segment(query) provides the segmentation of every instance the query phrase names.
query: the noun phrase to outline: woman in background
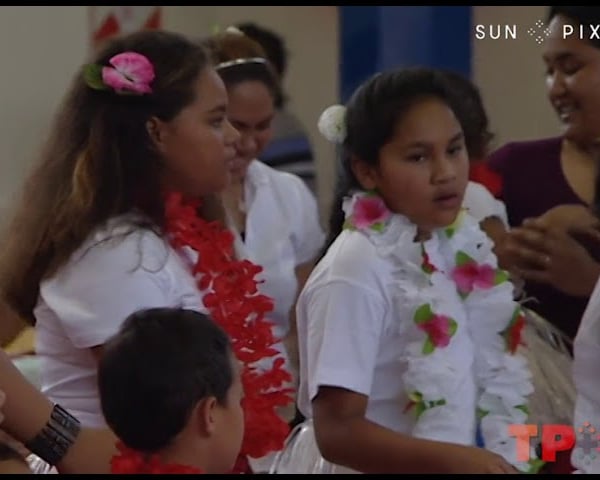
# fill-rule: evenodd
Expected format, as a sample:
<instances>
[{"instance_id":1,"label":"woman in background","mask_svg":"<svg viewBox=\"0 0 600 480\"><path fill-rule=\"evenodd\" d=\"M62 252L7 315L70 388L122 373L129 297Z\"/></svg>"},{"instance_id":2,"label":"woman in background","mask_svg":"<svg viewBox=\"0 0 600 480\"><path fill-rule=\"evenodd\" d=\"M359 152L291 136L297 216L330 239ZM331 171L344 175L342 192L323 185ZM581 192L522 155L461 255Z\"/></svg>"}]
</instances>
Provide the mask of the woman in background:
<instances>
[{"instance_id":1,"label":"woman in background","mask_svg":"<svg viewBox=\"0 0 600 480\"><path fill-rule=\"evenodd\" d=\"M232 230L237 232L239 254L263 267L261 291L274 300L274 310L269 317L275 324L275 337L282 342L278 347L286 360L286 367L297 373L297 343L294 317L296 298L313 266L324 241L316 200L301 178L293 174L274 169L258 159L271 140L273 119L276 111L276 101L281 95L279 80L262 47L240 31L231 28L209 39L207 43L214 55L215 67L225 84L229 99L227 118L240 134L234 145L235 153L231 169L232 181L222 194Z\"/></svg>"},{"instance_id":2,"label":"woman in background","mask_svg":"<svg viewBox=\"0 0 600 480\"><path fill-rule=\"evenodd\" d=\"M499 196L506 206L510 225L514 228L498 242L499 260L504 266L526 281L525 288L528 297L536 298L528 306L557 327L571 340L575 337L580 321L600 272L600 246L597 230L600 223L590 209L595 193L594 183L598 170L598 153L597 144L600 137L600 41L589 33L600 23L600 7L566 6L552 6L549 13L549 36L545 39L543 57L546 68L546 82L549 100L564 126L561 136L540 140L508 143L493 153L489 159L489 167L501 175L502 187ZM562 29L571 25L576 32L581 25L586 33L581 39L578 35L565 36Z\"/></svg>"}]
</instances>

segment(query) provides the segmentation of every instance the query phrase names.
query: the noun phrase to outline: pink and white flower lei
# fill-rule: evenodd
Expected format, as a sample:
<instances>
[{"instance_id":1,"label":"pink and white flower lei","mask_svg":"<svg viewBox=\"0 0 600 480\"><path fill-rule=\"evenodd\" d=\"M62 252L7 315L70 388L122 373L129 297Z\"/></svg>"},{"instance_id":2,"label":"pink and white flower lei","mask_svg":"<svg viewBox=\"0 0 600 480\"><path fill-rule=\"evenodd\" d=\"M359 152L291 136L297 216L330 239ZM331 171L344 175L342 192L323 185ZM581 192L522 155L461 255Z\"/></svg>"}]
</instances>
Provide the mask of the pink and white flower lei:
<instances>
[{"instance_id":1,"label":"pink and white flower lei","mask_svg":"<svg viewBox=\"0 0 600 480\"><path fill-rule=\"evenodd\" d=\"M451 442L474 443L474 432L460 418L475 418L486 448L501 455L522 471L534 471L540 466L538 461L526 463L517 462L515 440L509 436L509 424L526 424L528 398L533 390L529 368L519 349L525 318L520 305L513 300L513 287L506 272L498 268L491 241L479 227L478 222L463 210L451 226L432 232L432 238L423 242L417 242L417 228L405 216L389 212L382 198L371 192L354 192L343 204L346 219L345 228L359 232L367 236L376 247L378 252L395 264L397 295L400 311L411 311L412 321L401 326L407 346L400 354L406 366L403 379L409 404L401 406L408 415L412 411L416 418L412 435ZM460 384L466 381L475 382L474 403L475 411L467 410L469 402L460 397Z\"/></svg>"}]
</instances>

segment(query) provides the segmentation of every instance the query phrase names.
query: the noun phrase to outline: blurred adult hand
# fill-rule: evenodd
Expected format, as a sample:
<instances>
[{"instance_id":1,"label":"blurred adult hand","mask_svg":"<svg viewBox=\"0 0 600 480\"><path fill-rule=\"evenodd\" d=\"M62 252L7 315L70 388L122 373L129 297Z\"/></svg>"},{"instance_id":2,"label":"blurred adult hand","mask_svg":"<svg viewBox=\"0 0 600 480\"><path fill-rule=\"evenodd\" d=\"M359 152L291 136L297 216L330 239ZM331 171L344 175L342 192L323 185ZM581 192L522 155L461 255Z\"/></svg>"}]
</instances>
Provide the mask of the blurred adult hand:
<instances>
[{"instance_id":1,"label":"blurred adult hand","mask_svg":"<svg viewBox=\"0 0 600 480\"><path fill-rule=\"evenodd\" d=\"M600 220L586 205L571 204L557 206L551 209L536 219L525 221L523 226L527 226L528 223L533 222L537 225L547 228L551 228L567 232L587 232L591 235L595 235L600 240Z\"/></svg>"},{"instance_id":2,"label":"blurred adult hand","mask_svg":"<svg viewBox=\"0 0 600 480\"><path fill-rule=\"evenodd\" d=\"M526 220L521 227L512 229L504 238L500 248L503 266L522 279L551 285L558 290L569 295L584 297L591 295L600 274L600 264L593 259L586 249L573 235L588 238L600 246L600 234L593 219L577 209L570 210L564 209L562 211L556 210L551 214L536 219Z\"/></svg>"}]
</instances>

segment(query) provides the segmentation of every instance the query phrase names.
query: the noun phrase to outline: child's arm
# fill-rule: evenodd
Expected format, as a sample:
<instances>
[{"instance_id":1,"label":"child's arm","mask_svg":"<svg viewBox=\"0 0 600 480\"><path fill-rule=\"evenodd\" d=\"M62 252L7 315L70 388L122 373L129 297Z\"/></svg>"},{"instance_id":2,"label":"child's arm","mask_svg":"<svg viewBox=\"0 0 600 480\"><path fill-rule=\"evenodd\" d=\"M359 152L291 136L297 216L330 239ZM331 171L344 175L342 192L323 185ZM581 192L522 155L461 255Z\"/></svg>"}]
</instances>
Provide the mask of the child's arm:
<instances>
[{"instance_id":1,"label":"child's arm","mask_svg":"<svg viewBox=\"0 0 600 480\"><path fill-rule=\"evenodd\" d=\"M376 424L366 419L365 415L368 398L363 395L339 388L321 387L313 403L315 432L319 448L324 458L333 463L340 464L364 473L515 473L515 469L499 456L489 451L477 448L420 439L400 434Z\"/></svg>"}]
</instances>

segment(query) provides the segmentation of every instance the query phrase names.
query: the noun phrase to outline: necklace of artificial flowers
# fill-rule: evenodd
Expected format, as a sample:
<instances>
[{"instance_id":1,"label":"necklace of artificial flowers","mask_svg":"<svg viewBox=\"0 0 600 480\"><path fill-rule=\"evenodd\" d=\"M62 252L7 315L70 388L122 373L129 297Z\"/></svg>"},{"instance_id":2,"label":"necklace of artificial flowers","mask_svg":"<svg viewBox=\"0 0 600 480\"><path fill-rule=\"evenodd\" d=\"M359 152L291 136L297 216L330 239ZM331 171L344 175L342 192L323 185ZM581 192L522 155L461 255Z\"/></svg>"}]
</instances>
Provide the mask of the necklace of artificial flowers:
<instances>
[{"instance_id":1,"label":"necklace of artificial flowers","mask_svg":"<svg viewBox=\"0 0 600 480\"><path fill-rule=\"evenodd\" d=\"M117 448L119 453L114 456L111 461L111 474L203 474L201 470L194 467L176 464L167 464L160 461L159 455L147 455L127 447L121 442L117 442Z\"/></svg>"},{"instance_id":2,"label":"necklace of artificial flowers","mask_svg":"<svg viewBox=\"0 0 600 480\"><path fill-rule=\"evenodd\" d=\"M520 304L512 300L513 289L506 272L498 268L491 243L475 220L462 211L451 226L432 232L431 238L419 242L417 227L404 216L390 212L382 198L372 192L356 192L345 199L344 208L346 219L345 228L364 233L375 246L378 254L394 264L394 293L399 311L406 312L410 321L401 327L406 344L401 353L406 367L402 380L409 402L399 408L416 419L413 434L447 441L470 442L472 438L472 423L460 418L472 418L477 420L485 448L501 455L522 471L534 472L541 466L539 461L521 462L517 460L514 439L509 436L509 424L527 424L527 398L532 392L531 374L519 350L525 317ZM461 385L474 383L475 406L464 400Z\"/></svg>"},{"instance_id":3,"label":"necklace of artificial flowers","mask_svg":"<svg viewBox=\"0 0 600 480\"><path fill-rule=\"evenodd\" d=\"M203 303L214 320L221 325L230 336L235 354L243 364L242 381L244 388L243 406L245 417L245 434L240 454L240 459L248 456L258 458L282 448L289 431L289 425L277 414L276 409L288 405L292 400L289 394L293 391L282 386L291 380L291 375L283 368L284 360L278 357L269 370L255 368L256 363L262 359L279 354L273 346L276 342L272 332L272 324L264 318L273 308L272 299L258 292L256 276L263 269L247 260L236 260L234 253L234 235L218 222L207 222L197 215L200 204L198 200L186 200L179 194L169 194L166 204L167 233L173 248L189 247L199 254L193 270L200 291L203 295Z\"/></svg>"}]
</instances>

